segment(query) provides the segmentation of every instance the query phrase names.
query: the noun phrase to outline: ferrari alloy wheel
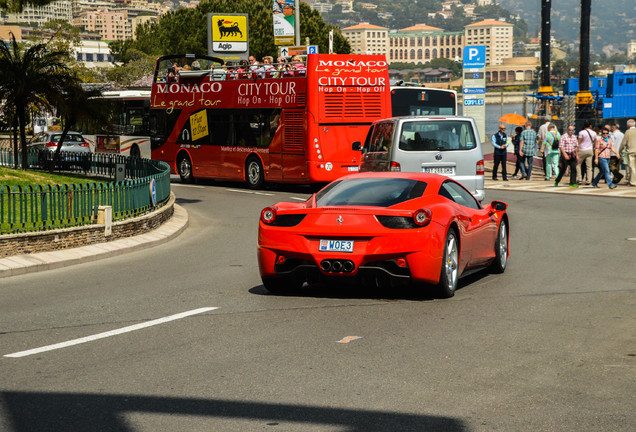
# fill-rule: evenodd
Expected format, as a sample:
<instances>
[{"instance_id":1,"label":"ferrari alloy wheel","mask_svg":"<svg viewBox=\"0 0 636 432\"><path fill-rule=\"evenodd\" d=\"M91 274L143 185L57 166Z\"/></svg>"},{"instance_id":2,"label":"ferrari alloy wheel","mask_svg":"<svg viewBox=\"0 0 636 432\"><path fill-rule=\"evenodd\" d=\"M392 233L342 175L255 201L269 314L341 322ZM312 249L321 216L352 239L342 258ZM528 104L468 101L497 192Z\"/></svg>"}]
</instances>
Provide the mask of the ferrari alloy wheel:
<instances>
[{"instance_id":1,"label":"ferrari alloy wheel","mask_svg":"<svg viewBox=\"0 0 636 432\"><path fill-rule=\"evenodd\" d=\"M298 282L296 279L289 277L263 277L262 279L263 285L268 291L274 294L289 294L295 291L298 291L302 286L302 282Z\"/></svg>"},{"instance_id":2,"label":"ferrari alloy wheel","mask_svg":"<svg viewBox=\"0 0 636 432\"><path fill-rule=\"evenodd\" d=\"M182 182L185 183L193 183L194 179L192 171L192 164L188 155L183 155L178 159L177 166L177 170Z\"/></svg>"},{"instance_id":3,"label":"ferrari alloy wheel","mask_svg":"<svg viewBox=\"0 0 636 432\"><path fill-rule=\"evenodd\" d=\"M494 273L504 273L507 263L508 253L508 236L507 225L505 219L500 223L495 244L495 259L492 264L491 268Z\"/></svg>"},{"instance_id":4,"label":"ferrari alloy wheel","mask_svg":"<svg viewBox=\"0 0 636 432\"><path fill-rule=\"evenodd\" d=\"M448 232L445 244L442 266L439 284L438 286L440 295L446 298L452 297L455 293L458 282L459 274L459 247L456 232L452 229Z\"/></svg>"},{"instance_id":5,"label":"ferrari alloy wheel","mask_svg":"<svg viewBox=\"0 0 636 432\"><path fill-rule=\"evenodd\" d=\"M261 189L264 183L263 169L262 165L257 157L250 157L246 163L246 179L249 187L253 189Z\"/></svg>"}]
</instances>

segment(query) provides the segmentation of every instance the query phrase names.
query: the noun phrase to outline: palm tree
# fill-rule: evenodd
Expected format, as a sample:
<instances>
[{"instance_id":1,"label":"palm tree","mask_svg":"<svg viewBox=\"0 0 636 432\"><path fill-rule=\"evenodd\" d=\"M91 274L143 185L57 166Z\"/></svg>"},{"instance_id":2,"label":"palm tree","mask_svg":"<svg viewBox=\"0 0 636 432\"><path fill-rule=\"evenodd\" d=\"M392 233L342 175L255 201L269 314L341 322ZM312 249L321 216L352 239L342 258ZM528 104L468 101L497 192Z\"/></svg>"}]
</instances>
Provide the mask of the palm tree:
<instances>
[{"instance_id":1,"label":"palm tree","mask_svg":"<svg viewBox=\"0 0 636 432\"><path fill-rule=\"evenodd\" d=\"M73 76L68 66L69 56L67 52L59 50L48 50L47 44L40 43L29 46L24 46L16 41L15 37L12 33L10 44L0 44L0 93L5 95L6 103L11 105L16 117L19 131L22 151L22 168L27 170L26 121L26 114L29 106L35 106L45 109L52 109L49 100L53 100L67 88L77 83L77 78Z\"/></svg>"}]
</instances>

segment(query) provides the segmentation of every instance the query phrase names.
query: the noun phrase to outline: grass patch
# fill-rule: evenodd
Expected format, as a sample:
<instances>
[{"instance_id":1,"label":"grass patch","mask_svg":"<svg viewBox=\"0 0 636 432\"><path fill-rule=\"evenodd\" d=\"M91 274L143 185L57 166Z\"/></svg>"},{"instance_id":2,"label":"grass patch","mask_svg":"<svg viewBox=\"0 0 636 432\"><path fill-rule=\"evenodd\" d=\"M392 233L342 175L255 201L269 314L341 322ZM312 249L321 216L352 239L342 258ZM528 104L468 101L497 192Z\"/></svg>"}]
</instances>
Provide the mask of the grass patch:
<instances>
[{"instance_id":1,"label":"grass patch","mask_svg":"<svg viewBox=\"0 0 636 432\"><path fill-rule=\"evenodd\" d=\"M16 185L22 186L33 185L51 185L95 183L102 183L104 179L80 175L66 174L51 174L47 172L35 171L16 170L10 168L0 167L0 186L7 185L12 189Z\"/></svg>"}]
</instances>

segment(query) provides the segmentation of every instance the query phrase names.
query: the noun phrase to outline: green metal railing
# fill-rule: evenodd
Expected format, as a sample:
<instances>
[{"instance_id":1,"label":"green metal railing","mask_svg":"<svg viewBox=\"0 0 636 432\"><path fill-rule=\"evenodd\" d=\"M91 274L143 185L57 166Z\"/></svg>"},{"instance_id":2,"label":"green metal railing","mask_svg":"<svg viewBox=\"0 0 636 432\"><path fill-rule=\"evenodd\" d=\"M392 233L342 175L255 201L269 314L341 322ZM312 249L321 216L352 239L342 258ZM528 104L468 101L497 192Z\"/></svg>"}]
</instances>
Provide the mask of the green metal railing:
<instances>
[{"instance_id":1,"label":"green metal railing","mask_svg":"<svg viewBox=\"0 0 636 432\"><path fill-rule=\"evenodd\" d=\"M36 185L23 187L19 186L10 187L6 185L0 186L0 234L39 231L95 223L98 207L104 205L112 206L113 220L119 220L144 214L162 206L170 199L170 166L164 162L105 154L75 154L62 152L59 172L80 172L98 177L95 182L70 185ZM45 151L30 151L28 161L30 167L44 169L50 161L50 152ZM14 160L12 151L0 150L0 166L13 167ZM125 172L123 181L108 181L114 178L118 170ZM100 178L107 178L106 182Z\"/></svg>"}]
</instances>

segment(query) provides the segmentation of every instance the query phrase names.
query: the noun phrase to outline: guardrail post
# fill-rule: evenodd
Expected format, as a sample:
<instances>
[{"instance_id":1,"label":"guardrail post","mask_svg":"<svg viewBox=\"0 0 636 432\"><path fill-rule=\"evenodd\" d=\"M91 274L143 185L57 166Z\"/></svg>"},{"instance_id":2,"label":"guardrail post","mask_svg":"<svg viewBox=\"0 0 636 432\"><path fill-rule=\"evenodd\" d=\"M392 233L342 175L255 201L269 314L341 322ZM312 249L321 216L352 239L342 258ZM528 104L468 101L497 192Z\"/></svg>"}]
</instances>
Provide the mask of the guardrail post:
<instances>
[{"instance_id":1,"label":"guardrail post","mask_svg":"<svg viewBox=\"0 0 636 432\"><path fill-rule=\"evenodd\" d=\"M97 225L104 225L105 228L104 233L105 236L110 236L112 233L112 206L98 206Z\"/></svg>"}]
</instances>

